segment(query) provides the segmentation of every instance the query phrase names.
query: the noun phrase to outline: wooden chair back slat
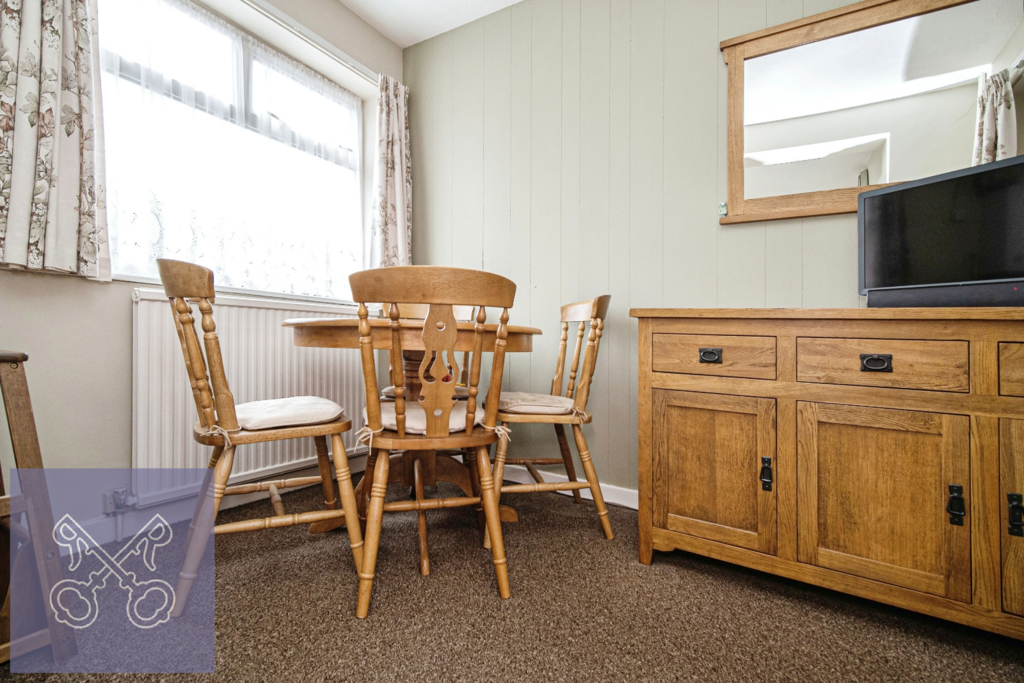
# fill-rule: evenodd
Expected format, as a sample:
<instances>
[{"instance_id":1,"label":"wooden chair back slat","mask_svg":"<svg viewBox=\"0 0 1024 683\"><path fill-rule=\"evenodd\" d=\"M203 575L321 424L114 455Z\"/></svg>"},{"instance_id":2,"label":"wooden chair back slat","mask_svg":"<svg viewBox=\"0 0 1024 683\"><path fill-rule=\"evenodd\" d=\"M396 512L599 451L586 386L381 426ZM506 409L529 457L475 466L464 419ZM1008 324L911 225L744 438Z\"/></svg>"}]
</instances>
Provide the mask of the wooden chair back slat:
<instances>
[{"instance_id":1,"label":"wooden chair back slat","mask_svg":"<svg viewBox=\"0 0 1024 683\"><path fill-rule=\"evenodd\" d=\"M485 427L492 429L496 426L499 407L504 361L506 351L508 330L507 325L509 318L507 306L502 311L499 321L493 355L491 373L486 401L485 412L483 423Z\"/></svg>"},{"instance_id":2,"label":"wooden chair back slat","mask_svg":"<svg viewBox=\"0 0 1024 683\"><path fill-rule=\"evenodd\" d=\"M360 338L359 345L363 372L364 386L366 394L367 425L373 432L379 432L382 428L379 388L377 382L374 352L368 313L365 302L360 302L358 307L359 329Z\"/></svg>"},{"instance_id":3,"label":"wooden chair back slat","mask_svg":"<svg viewBox=\"0 0 1024 683\"><path fill-rule=\"evenodd\" d=\"M472 434L477 406L478 385L480 378L483 333L486 320L486 309L482 306L477 310L476 322L474 329L474 344L472 352L463 356L464 362L462 376L467 378L463 383L468 386L468 391L466 425L466 434ZM467 363L471 365L468 375L466 368Z\"/></svg>"},{"instance_id":4,"label":"wooden chair back slat","mask_svg":"<svg viewBox=\"0 0 1024 683\"><path fill-rule=\"evenodd\" d=\"M575 383L578 370L583 339L586 327L586 322L582 321L578 325L577 335L572 362L570 368L570 373L565 394L566 397L572 398L575 387Z\"/></svg>"},{"instance_id":5,"label":"wooden chair back slat","mask_svg":"<svg viewBox=\"0 0 1024 683\"><path fill-rule=\"evenodd\" d=\"M425 266L404 266L358 272L349 277L353 298L359 303L360 339L366 394L368 427L375 432L381 429L380 395L377 386L367 303L384 305L389 315L392 340L389 358L392 381L396 388L395 411L399 437L405 437L404 363L400 341L403 320L423 319L421 337L425 354L417 371L422 385L419 402L426 415L426 437L448 437L451 412L455 405L455 388L457 379L467 381L468 393L466 435L472 435L479 388L481 356L487 305L503 308L497 336L501 343L501 353L496 350L488 396L497 388L500 393L508 315L507 310L514 302L515 284L505 278L490 273L463 269ZM463 355L461 367L456 355L458 332L457 318L472 312L474 305L477 312L471 353ZM498 397L485 413L491 414L490 427L496 426Z\"/></svg>"},{"instance_id":6,"label":"wooden chair back slat","mask_svg":"<svg viewBox=\"0 0 1024 683\"><path fill-rule=\"evenodd\" d=\"M190 384L192 389L200 424L208 430L218 426L229 432L238 430L234 399L225 374L219 339L214 320L212 302L215 294L213 272L199 265L166 259L157 259L158 266L165 293L169 298ZM191 299L197 299L204 335L201 345L196 331Z\"/></svg>"},{"instance_id":7,"label":"wooden chair back slat","mask_svg":"<svg viewBox=\"0 0 1024 683\"><path fill-rule=\"evenodd\" d=\"M421 384L420 403L426 414L426 435L432 437L448 436L450 415L455 403L455 375L459 373L459 366L455 356L455 348L458 335L457 322L450 304L431 304L423 326L421 336L425 352L418 372Z\"/></svg>"},{"instance_id":8,"label":"wooden chair back slat","mask_svg":"<svg viewBox=\"0 0 1024 683\"><path fill-rule=\"evenodd\" d=\"M567 350L568 322L561 322L561 333L559 345L559 351L556 366L556 372L552 384L551 395L560 395L563 380L564 364Z\"/></svg>"},{"instance_id":9,"label":"wooden chair back slat","mask_svg":"<svg viewBox=\"0 0 1024 683\"><path fill-rule=\"evenodd\" d=\"M406 417L405 412L405 372L401 341L401 330L400 317L402 313L398 304L388 306L392 336L392 343L389 352L390 378L395 392L396 414L398 432L400 436L405 436Z\"/></svg>"},{"instance_id":10,"label":"wooden chair back slat","mask_svg":"<svg viewBox=\"0 0 1024 683\"><path fill-rule=\"evenodd\" d=\"M200 423L204 427L208 428L213 425L207 422L208 417L203 408L204 399L202 395L197 377L205 377L205 369L197 374L194 368L188 344L177 310L177 298L169 299L175 327L181 347L190 384ZM212 406L212 397L206 396L209 401L208 405Z\"/></svg>"},{"instance_id":11,"label":"wooden chair back slat","mask_svg":"<svg viewBox=\"0 0 1024 683\"><path fill-rule=\"evenodd\" d=\"M552 383L552 395L561 395L567 348L569 323L578 321L577 337L564 396L574 399L574 409L585 410L588 399L604 325L604 321L610 302L610 295L604 295L591 300L564 305L561 309L561 320L562 330L555 376ZM589 323L589 331L585 348L583 341Z\"/></svg>"}]
</instances>

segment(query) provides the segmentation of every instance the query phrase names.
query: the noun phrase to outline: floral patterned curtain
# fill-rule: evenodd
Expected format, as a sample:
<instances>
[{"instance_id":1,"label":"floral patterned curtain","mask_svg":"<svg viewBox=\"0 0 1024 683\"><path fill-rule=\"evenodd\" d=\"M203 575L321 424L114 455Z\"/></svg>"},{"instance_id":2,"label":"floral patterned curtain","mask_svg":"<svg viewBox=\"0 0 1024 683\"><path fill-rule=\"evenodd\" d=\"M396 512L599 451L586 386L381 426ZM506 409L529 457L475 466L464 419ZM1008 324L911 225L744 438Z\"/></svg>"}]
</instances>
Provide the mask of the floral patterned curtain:
<instances>
[{"instance_id":1,"label":"floral patterned curtain","mask_svg":"<svg viewBox=\"0 0 1024 683\"><path fill-rule=\"evenodd\" d=\"M374 201L370 267L412 265L412 173L409 136L408 96L410 90L394 79L381 73L379 81L378 120L378 144L374 175Z\"/></svg>"},{"instance_id":2,"label":"floral patterned curtain","mask_svg":"<svg viewBox=\"0 0 1024 683\"><path fill-rule=\"evenodd\" d=\"M71 273L98 280L111 279L103 189L102 124L100 118L99 60L96 27L96 0L0 0L0 266Z\"/></svg>"},{"instance_id":3,"label":"floral patterned curtain","mask_svg":"<svg viewBox=\"0 0 1024 683\"><path fill-rule=\"evenodd\" d=\"M979 88L976 135L975 139L972 166L1017 156L1017 128L1014 101L1009 72L1004 70L989 77L983 75L979 77Z\"/></svg>"}]
</instances>

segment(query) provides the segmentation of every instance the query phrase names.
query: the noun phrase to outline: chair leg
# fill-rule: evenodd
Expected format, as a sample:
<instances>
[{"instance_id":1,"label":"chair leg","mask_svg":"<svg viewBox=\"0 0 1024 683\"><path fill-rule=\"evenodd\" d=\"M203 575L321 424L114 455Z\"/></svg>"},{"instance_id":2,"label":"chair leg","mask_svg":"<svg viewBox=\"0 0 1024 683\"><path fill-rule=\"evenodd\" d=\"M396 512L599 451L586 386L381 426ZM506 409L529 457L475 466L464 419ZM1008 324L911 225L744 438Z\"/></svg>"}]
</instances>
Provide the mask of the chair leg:
<instances>
[{"instance_id":1,"label":"chair leg","mask_svg":"<svg viewBox=\"0 0 1024 683\"><path fill-rule=\"evenodd\" d=\"M496 498L500 507L500 503L508 444L508 439L499 439L496 444L496 453L495 462L493 468L493 477L495 484ZM490 536L485 528L483 547L487 549L492 549Z\"/></svg>"},{"instance_id":2,"label":"chair leg","mask_svg":"<svg viewBox=\"0 0 1024 683\"><path fill-rule=\"evenodd\" d=\"M478 459L476 449L467 449L465 454L466 464L469 470L473 494L474 497L481 497L481 485L477 463ZM485 515L482 503L475 505L475 509L479 528L486 533Z\"/></svg>"},{"instance_id":3,"label":"chair leg","mask_svg":"<svg viewBox=\"0 0 1024 683\"><path fill-rule=\"evenodd\" d=\"M366 525L365 545L363 552L363 561L359 574L360 578L356 617L365 618L368 614L382 524L384 499L386 492L389 473L389 455L387 451L378 452L381 457L377 457L374 469Z\"/></svg>"},{"instance_id":4,"label":"chair leg","mask_svg":"<svg viewBox=\"0 0 1024 683\"><path fill-rule=\"evenodd\" d=\"M481 493L489 538L491 542L493 559L499 591L501 598L506 599L510 597L510 590L507 565L500 521L500 515L488 453L488 446L479 446L476 451Z\"/></svg>"},{"instance_id":5,"label":"chair leg","mask_svg":"<svg viewBox=\"0 0 1024 683\"><path fill-rule=\"evenodd\" d=\"M372 479L377 460L378 452L376 449L370 449L367 453L363 478L360 483L361 492L357 497L357 501L360 525L365 539L365 535L367 510L369 503L372 484Z\"/></svg>"},{"instance_id":6,"label":"chair leg","mask_svg":"<svg viewBox=\"0 0 1024 683\"><path fill-rule=\"evenodd\" d=\"M207 488L206 495L200 495L204 502L199 513L199 522L186 550L185 560L175 590L175 600L171 613L173 617L181 616L191 588L197 574L198 568L213 530L225 488L231 472L235 447L224 448L215 466L212 485Z\"/></svg>"},{"instance_id":7,"label":"chair leg","mask_svg":"<svg viewBox=\"0 0 1024 683\"><path fill-rule=\"evenodd\" d=\"M508 439L503 439L499 438L496 444L494 470L493 474L495 483L495 491L500 505L501 490L503 485L503 479L505 468L508 445ZM498 423L499 427L503 423Z\"/></svg>"},{"instance_id":8,"label":"chair leg","mask_svg":"<svg viewBox=\"0 0 1024 683\"><path fill-rule=\"evenodd\" d=\"M614 535L611 527L596 471L592 462L581 425L573 424L572 428L574 437L586 477L590 487L597 512L607 539L613 539Z\"/></svg>"},{"instance_id":9,"label":"chair leg","mask_svg":"<svg viewBox=\"0 0 1024 683\"><path fill-rule=\"evenodd\" d=\"M190 545L192 536L194 532L196 520L199 516L204 499L204 495L198 495L194 511L186 537L185 546L186 550ZM209 470L214 468L223 450L223 446L214 446L210 461L208 466Z\"/></svg>"},{"instance_id":10,"label":"chair leg","mask_svg":"<svg viewBox=\"0 0 1024 683\"><path fill-rule=\"evenodd\" d=\"M351 477L347 454L340 434L333 434L332 439L332 445L334 456L334 466L339 489L342 507L345 513L345 520L356 567L358 573L362 565L364 543L359 519L358 508Z\"/></svg>"},{"instance_id":11,"label":"chair leg","mask_svg":"<svg viewBox=\"0 0 1024 683\"><path fill-rule=\"evenodd\" d=\"M428 544L428 530L425 510L417 510L419 539L420 559L420 572L422 576L428 576L430 572L429 547ZM423 474L422 470L423 466L421 461L418 457L413 463L414 487L415 497L417 501L423 501L425 497L424 493Z\"/></svg>"},{"instance_id":12,"label":"chair leg","mask_svg":"<svg viewBox=\"0 0 1024 683\"><path fill-rule=\"evenodd\" d=\"M570 482L577 482L577 479L571 452L569 447L564 429L564 425L559 424L554 425L558 442L562 456L567 476ZM572 495L576 504L581 503L581 496L578 489L572 489Z\"/></svg>"},{"instance_id":13,"label":"chair leg","mask_svg":"<svg viewBox=\"0 0 1024 683\"><path fill-rule=\"evenodd\" d=\"M325 436L315 436L314 440L318 461L318 467L321 479L324 496L325 508L332 510L337 508L337 504L332 477L330 461L326 438Z\"/></svg>"}]
</instances>

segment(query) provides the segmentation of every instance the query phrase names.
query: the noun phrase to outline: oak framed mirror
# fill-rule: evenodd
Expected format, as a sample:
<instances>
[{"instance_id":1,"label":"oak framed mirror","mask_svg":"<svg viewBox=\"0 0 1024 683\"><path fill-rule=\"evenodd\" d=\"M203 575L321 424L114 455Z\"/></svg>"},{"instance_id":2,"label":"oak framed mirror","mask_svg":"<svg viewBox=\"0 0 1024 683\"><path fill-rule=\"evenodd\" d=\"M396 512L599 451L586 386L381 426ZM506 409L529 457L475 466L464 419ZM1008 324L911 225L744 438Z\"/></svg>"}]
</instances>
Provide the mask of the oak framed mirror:
<instances>
[{"instance_id":1,"label":"oak framed mirror","mask_svg":"<svg viewBox=\"0 0 1024 683\"><path fill-rule=\"evenodd\" d=\"M720 42L728 71L728 209L719 222L723 224L856 212L858 193L900 182L918 179L970 166L975 133L979 78L1008 68L1018 79L1024 55L1024 3L1020 0L869 0ZM1024 123L1017 106L1018 128Z\"/></svg>"}]
</instances>

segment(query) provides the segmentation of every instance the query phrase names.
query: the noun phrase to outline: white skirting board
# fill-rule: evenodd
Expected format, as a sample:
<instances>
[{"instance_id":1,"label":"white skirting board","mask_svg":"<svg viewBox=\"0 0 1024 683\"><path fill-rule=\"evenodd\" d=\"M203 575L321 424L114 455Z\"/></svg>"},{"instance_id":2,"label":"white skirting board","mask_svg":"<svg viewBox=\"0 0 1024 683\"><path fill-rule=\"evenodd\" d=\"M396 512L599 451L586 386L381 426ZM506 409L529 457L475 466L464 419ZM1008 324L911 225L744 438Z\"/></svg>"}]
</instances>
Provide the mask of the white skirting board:
<instances>
[{"instance_id":1,"label":"white skirting board","mask_svg":"<svg viewBox=\"0 0 1024 683\"><path fill-rule=\"evenodd\" d=\"M635 510L638 509L638 494L636 490L606 484L602 484L602 492L607 504L615 505ZM268 494L264 492L226 497L222 505L221 510L266 498ZM516 465L508 465L505 470L505 480L520 483L534 483L533 479L524 467ZM365 471L366 457L362 455L349 455L350 467L353 474ZM560 473L541 472L546 481L559 482L568 481L568 477ZM311 468L307 471L289 473L285 476L289 478L305 476L315 476L319 471L315 468ZM589 489L581 489L581 494L584 499L591 500L592 496ZM559 491L563 495L571 495L571 491ZM287 489L293 491L298 489Z\"/></svg>"}]
</instances>

